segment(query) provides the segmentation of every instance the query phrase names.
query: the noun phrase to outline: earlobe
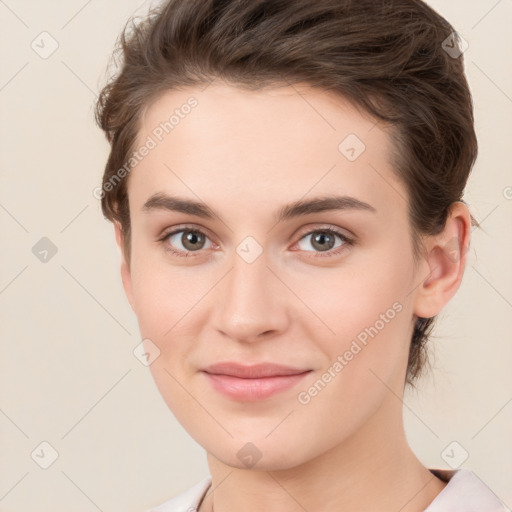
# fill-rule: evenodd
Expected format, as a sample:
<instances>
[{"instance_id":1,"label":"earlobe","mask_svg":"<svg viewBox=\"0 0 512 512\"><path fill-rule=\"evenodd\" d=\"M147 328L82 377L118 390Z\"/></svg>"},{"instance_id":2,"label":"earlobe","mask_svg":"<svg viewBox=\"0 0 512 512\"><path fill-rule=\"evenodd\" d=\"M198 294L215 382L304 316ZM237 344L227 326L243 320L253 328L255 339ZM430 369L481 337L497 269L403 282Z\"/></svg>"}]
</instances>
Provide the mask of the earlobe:
<instances>
[{"instance_id":1,"label":"earlobe","mask_svg":"<svg viewBox=\"0 0 512 512\"><path fill-rule=\"evenodd\" d=\"M426 254L423 264L418 268L424 273L422 282L417 289L414 312L418 317L429 318L436 316L451 299L459 288L465 269L470 240L471 217L465 203L457 202L453 204L442 232L427 238L425 242Z\"/></svg>"},{"instance_id":2,"label":"earlobe","mask_svg":"<svg viewBox=\"0 0 512 512\"><path fill-rule=\"evenodd\" d=\"M121 254L121 276L124 290L131 307L133 311L134 309L131 275L130 268L127 261L124 248L123 237L124 237L121 226L117 221L114 221L114 226L116 242L120 250Z\"/></svg>"}]
</instances>

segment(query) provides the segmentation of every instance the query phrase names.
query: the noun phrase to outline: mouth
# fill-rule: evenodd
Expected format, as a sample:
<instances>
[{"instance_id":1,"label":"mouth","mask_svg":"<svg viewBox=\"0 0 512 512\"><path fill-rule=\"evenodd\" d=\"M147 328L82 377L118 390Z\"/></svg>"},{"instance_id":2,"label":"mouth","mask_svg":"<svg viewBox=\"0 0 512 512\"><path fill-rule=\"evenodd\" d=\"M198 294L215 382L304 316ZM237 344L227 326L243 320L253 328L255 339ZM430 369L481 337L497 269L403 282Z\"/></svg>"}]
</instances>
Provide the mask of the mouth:
<instances>
[{"instance_id":1,"label":"mouth","mask_svg":"<svg viewBox=\"0 0 512 512\"><path fill-rule=\"evenodd\" d=\"M221 363L205 368L202 372L216 391L232 399L240 401L252 401L263 400L295 386L313 371L310 369L296 368L268 363L249 366L238 363Z\"/></svg>"}]
</instances>

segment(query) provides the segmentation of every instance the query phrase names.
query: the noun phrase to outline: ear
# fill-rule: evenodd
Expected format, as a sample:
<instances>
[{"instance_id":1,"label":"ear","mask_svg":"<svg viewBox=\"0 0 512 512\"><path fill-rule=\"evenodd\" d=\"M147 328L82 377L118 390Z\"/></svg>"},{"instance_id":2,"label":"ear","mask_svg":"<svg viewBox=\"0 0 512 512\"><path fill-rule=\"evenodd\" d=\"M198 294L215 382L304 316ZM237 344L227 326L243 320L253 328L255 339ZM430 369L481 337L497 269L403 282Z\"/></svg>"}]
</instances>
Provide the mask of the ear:
<instances>
[{"instance_id":1,"label":"ear","mask_svg":"<svg viewBox=\"0 0 512 512\"><path fill-rule=\"evenodd\" d=\"M419 317L430 318L438 314L454 295L459 288L462 279L466 264L470 241L471 227L471 217L467 206L459 201L452 204L443 232L427 237L424 241L426 254L419 268L424 281L417 287L414 303L414 314Z\"/></svg>"},{"instance_id":2,"label":"ear","mask_svg":"<svg viewBox=\"0 0 512 512\"><path fill-rule=\"evenodd\" d=\"M121 262L121 276L124 289L128 300L133 311L134 310L134 306L132 290L132 284L130 268L128 264L124 248L123 239L124 236L121 225L116 221L114 221L114 226L116 242L121 252L122 261Z\"/></svg>"}]
</instances>

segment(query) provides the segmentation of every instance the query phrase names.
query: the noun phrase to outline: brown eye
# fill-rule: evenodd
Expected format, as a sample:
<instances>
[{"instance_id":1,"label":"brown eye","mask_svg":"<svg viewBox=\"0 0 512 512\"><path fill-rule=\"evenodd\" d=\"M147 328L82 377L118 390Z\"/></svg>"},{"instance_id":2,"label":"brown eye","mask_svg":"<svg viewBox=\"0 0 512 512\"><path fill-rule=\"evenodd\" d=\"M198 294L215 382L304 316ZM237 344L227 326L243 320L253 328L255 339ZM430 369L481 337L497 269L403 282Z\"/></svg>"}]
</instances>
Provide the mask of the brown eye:
<instances>
[{"instance_id":1,"label":"brown eye","mask_svg":"<svg viewBox=\"0 0 512 512\"><path fill-rule=\"evenodd\" d=\"M197 252L205 248L206 241L210 239L202 232L194 229L180 229L167 234L162 240L168 250L179 255L188 256L187 252Z\"/></svg>"},{"instance_id":2,"label":"brown eye","mask_svg":"<svg viewBox=\"0 0 512 512\"><path fill-rule=\"evenodd\" d=\"M311 231L302 236L298 243L300 249L309 252L326 253L325 256L335 255L344 250L345 246L350 246L353 242L343 234L332 228L324 228ZM309 239L309 242L301 246L301 242ZM336 241L337 237L341 242L336 245ZM307 245L313 248L312 250L307 250ZM323 253L318 255L323 256Z\"/></svg>"}]
</instances>

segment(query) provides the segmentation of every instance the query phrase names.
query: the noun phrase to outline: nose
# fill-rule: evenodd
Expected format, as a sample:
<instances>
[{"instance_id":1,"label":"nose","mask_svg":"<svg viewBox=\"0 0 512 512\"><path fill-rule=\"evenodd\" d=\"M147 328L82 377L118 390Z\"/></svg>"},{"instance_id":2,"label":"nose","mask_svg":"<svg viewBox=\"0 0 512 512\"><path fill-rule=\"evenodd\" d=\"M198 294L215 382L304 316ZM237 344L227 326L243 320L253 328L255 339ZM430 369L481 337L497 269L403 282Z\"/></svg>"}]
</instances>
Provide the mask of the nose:
<instances>
[{"instance_id":1,"label":"nose","mask_svg":"<svg viewBox=\"0 0 512 512\"><path fill-rule=\"evenodd\" d=\"M276 275L276 271L270 268L270 263L263 252L255 261L249 263L237 254L234 255L232 267L217 288L214 300L214 307L213 319L215 328L224 335L238 341L251 342L267 339L285 331L288 327L290 319L290 305L291 295L284 284Z\"/></svg>"}]
</instances>

